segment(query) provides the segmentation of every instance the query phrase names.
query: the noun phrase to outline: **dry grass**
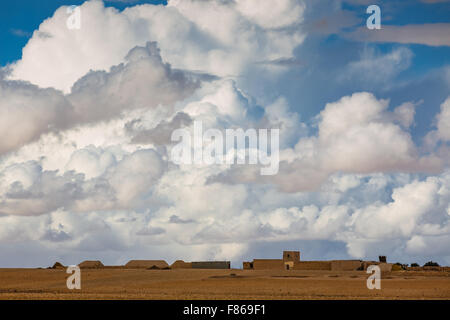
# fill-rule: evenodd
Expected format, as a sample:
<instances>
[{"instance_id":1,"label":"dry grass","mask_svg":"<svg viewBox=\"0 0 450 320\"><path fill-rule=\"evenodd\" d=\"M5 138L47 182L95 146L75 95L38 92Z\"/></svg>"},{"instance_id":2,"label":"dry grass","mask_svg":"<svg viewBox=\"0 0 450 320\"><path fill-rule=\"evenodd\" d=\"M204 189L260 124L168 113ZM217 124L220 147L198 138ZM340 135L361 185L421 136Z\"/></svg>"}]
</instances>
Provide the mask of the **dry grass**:
<instances>
[{"instance_id":1,"label":"dry grass","mask_svg":"<svg viewBox=\"0 0 450 320\"><path fill-rule=\"evenodd\" d=\"M187 269L165 270L121 269L82 269L82 291L71 291L66 288L66 280L69 275L62 269L51 270L27 269L0 269L0 299L450 299L450 272L421 272L409 271L384 274L382 278L382 290L367 290L366 285L367 274L361 271L338 272L334 271L296 271L216 270L192 270Z\"/></svg>"}]
</instances>

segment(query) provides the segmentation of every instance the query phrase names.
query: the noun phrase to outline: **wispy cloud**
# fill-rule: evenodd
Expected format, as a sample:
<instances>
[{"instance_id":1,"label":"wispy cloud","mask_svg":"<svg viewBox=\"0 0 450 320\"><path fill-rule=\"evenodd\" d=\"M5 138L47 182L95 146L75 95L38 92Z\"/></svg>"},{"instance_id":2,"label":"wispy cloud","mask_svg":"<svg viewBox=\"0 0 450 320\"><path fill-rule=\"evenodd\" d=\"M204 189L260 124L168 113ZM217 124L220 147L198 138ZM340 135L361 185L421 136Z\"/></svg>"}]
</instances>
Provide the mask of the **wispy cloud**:
<instances>
[{"instance_id":1,"label":"wispy cloud","mask_svg":"<svg viewBox=\"0 0 450 320\"><path fill-rule=\"evenodd\" d=\"M20 37L31 37L32 35L32 33L21 29L17 29L13 28L14 29L10 29L10 32L14 35Z\"/></svg>"},{"instance_id":2,"label":"wispy cloud","mask_svg":"<svg viewBox=\"0 0 450 320\"><path fill-rule=\"evenodd\" d=\"M378 53L374 48L366 48L361 54L360 59L349 63L346 72L342 75L341 80L348 81L349 79L356 78L361 81L365 81L373 83L388 83L401 72L409 68L414 53L409 49L404 47L399 47L385 54Z\"/></svg>"},{"instance_id":3,"label":"wispy cloud","mask_svg":"<svg viewBox=\"0 0 450 320\"><path fill-rule=\"evenodd\" d=\"M355 31L347 33L343 33L343 36L349 39L358 41L377 42L392 43L415 44L419 44L431 46L450 46L450 23L437 23L433 24L422 24L397 26L393 25L383 25L381 30L369 30L365 27L360 27Z\"/></svg>"}]
</instances>

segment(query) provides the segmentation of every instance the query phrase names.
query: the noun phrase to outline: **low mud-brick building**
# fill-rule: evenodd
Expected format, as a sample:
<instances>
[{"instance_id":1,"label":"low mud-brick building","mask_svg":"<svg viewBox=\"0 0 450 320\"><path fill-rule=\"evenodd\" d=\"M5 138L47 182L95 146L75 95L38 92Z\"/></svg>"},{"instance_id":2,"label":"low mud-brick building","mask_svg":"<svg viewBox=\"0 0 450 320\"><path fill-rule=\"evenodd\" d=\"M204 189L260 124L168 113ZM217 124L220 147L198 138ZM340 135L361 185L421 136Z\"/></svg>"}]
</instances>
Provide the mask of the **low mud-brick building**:
<instances>
[{"instance_id":1,"label":"low mud-brick building","mask_svg":"<svg viewBox=\"0 0 450 320\"><path fill-rule=\"evenodd\" d=\"M283 251L283 259L284 269L289 270L290 270L294 269L295 264L299 263L300 261L300 252L298 251Z\"/></svg>"},{"instance_id":2,"label":"low mud-brick building","mask_svg":"<svg viewBox=\"0 0 450 320\"><path fill-rule=\"evenodd\" d=\"M97 260L87 260L82 262L77 266L82 269L94 269L103 268L104 266L102 262Z\"/></svg>"},{"instance_id":3,"label":"low mud-brick building","mask_svg":"<svg viewBox=\"0 0 450 320\"><path fill-rule=\"evenodd\" d=\"M130 260L125 266L125 268L132 269L169 269L169 266L166 261L162 260Z\"/></svg>"},{"instance_id":4,"label":"low mud-brick building","mask_svg":"<svg viewBox=\"0 0 450 320\"><path fill-rule=\"evenodd\" d=\"M283 269L290 270L294 268L294 266L300 262L300 251L283 251L283 259L254 259L253 262L243 262L243 269L267 270L281 270Z\"/></svg>"},{"instance_id":5,"label":"low mud-brick building","mask_svg":"<svg viewBox=\"0 0 450 320\"><path fill-rule=\"evenodd\" d=\"M191 265L192 269L230 269L230 261L201 261L195 262L191 262Z\"/></svg>"},{"instance_id":6,"label":"low mud-brick building","mask_svg":"<svg viewBox=\"0 0 450 320\"><path fill-rule=\"evenodd\" d=\"M261 270L319 270L342 271L348 271L363 270L363 261L359 260L341 260L319 261L300 261L300 251L283 251L283 259L255 259L251 262L243 262L243 269L250 270L248 269Z\"/></svg>"},{"instance_id":7,"label":"low mud-brick building","mask_svg":"<svg viewBox=\"0 0 450 320\"><path fill-rule=\"evenodd\" d=\"M182 260L177 260L171 265L171 269L230 269L230 265L231 265L230 261L202 261L186 262Z\"/></svg>"}]
</instances>

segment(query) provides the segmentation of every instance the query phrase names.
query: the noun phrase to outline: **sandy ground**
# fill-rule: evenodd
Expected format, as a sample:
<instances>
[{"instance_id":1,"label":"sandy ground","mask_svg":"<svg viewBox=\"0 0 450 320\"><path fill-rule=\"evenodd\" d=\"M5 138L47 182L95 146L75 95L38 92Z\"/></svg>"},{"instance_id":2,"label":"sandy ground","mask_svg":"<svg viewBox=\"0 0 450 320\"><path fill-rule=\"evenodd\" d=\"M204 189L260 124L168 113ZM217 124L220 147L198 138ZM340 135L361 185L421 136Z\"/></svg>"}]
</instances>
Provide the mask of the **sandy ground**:
<instances>
[{"instance_id":1,"label":"sandy ground","mask_svg":"<svg viewBox=\"0 0 450 320\"><path fill-rule=\"evenodd\" d=\"M260 300L265 299L450 299L450 272L424 272L406 271L382 274L381 290L369 290L366 286L366 280L369 275L362 271L348 272L316 271L266 271L244 270L181 270L109 269L82 269L81 290L70 291L66 287L66 280L68 276L63 268L58 270L38 269L0 269L0 299L256 299Z\"/></svg>"}]
</instances>

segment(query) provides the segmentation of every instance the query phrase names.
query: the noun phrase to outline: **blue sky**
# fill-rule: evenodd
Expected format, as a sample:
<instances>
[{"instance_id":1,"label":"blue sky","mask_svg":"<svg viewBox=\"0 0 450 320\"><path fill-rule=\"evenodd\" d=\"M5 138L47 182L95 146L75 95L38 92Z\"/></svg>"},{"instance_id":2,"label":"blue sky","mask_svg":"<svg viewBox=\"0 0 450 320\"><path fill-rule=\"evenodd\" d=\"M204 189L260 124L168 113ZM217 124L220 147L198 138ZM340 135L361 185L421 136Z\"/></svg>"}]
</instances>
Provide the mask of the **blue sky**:
<instances>
[{"instance_id":1,"label":"blue sky","mask_svg":"<svg viewBox=\"0 0 450 320\"><path fill-rule=\"evenodd\" d=\"M250 1L164 1L23 1L5 1L0 7L0 71L0 137L0 179L0 261L11 266L42 266L57 260L69 265L87 259L100 259L107 264L121 264L132 258L195 259L231 259L235 268L250 257L278 257L281 249L300 249L306 259L375 258L381 254L406 263L437 260L450 265L450 27L450 1L375 1L381 8L381 30L366 30L368 0L295 0L261 1L257 11ZM280 128L280 154L279 173L266 177L257 175L251 166L179 166L169 160L173 145L169 139L172 130L191 127L196 119L210 128ZM81 28L69 30L63 5L80 5Z\"/></svg>"},{"instance_id":2,"label":"blue sky","mask_svg":"<svg viewBox=\"0 0 450 320\"><path fill-rule=\"evenodd\" d=\"M388 98L392 100L391 108L408 100L423 101L422 105L417 110L414 129L411 133L418 144L423 137L433 124L433 119L449 92L448 85L442 82L435 73L440 73L441 68L450 65L450 46L430 46L421 44L375 43L367 41L357 42L343 38L341 34L324 35L320 34L312 34L306 40L296 51L297 58L302 62L303 66L291 70L292 79L287 77L282 86L278 87L282 94L288 98L305 119L311 119L327 102L336 100L342 96L357 91L367 91L372 92L381 98ZM333 78L344 69L348 63L358 58L361 52L368 48L375 50L380 55L386 54L399 47L408 48L413 54L410 66L396 75L387 86L379 83L362 82L358 79L338 82ZM382 24L395 25L442 23L450 23L450 6L449 2L428 4L417 1L384 1L375 3L380 4L382 12ZM344 2L341 9L350 11L356 18L356 23L345 30L351 30L364 24L368 16L365 11L368 5L360 5L348 4ZM319 1L306 19L313 22L327 14L328 2L323 0L324 5Z\"/></svg>"}]
</instances>

